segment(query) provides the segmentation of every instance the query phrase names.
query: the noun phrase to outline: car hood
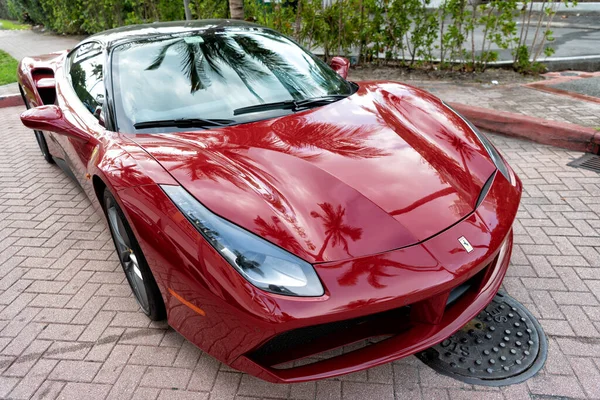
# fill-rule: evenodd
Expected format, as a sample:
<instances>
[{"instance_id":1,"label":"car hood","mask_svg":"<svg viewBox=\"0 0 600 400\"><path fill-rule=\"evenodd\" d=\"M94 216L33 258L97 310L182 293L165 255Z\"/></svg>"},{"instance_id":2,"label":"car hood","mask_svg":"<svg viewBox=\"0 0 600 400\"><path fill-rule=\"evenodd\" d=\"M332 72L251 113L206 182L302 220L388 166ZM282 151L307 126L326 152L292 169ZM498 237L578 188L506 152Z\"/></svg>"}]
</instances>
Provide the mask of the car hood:
<instances>
[{"instance_id":1,"label":"car hood","mask_svg":"<svg viewBox=\"0 0 600 400\"><path fill-rule=\"evenodd\" d=\"M213 212L311 262L335 261L378 253L411 245L424 240L451 226L472 212L483 185L496 168L484 148L465 122L433 96L419 89L393 82L363 82L354 95L329 105L272 119L219 129L169 134L141 134L133 139L148 152L187 190Z\"/></svg>"}]
</instances>

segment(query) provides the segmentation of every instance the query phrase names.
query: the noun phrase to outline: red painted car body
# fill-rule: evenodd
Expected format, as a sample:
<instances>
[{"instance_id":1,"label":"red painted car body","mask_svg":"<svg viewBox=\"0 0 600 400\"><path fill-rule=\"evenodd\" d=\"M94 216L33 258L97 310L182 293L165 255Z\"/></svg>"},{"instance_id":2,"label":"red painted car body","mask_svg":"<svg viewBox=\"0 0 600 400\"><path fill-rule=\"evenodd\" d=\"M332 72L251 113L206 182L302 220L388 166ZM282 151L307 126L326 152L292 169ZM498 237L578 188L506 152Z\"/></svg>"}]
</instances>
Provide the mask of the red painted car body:
<instances>
[{"instance_id":1,"label":"red painted car body","mask_svg":"<svg viewBox=\"0 0 600 400\"><path fill-rule=\"evenodd\" d=\"M509 177L499 172L470 126L434 96L411 86L393 82L360 82L356 94L334 103L281 117L204 131L157 134L127 134L108 131L79 101L64 73L65 52L22 60L19 69L19 82L30 106L59 105L27 111L22 118L29 128L44 130L50 153L68 167L96 207L104 186L113 193L138 239L163 296L170 325L197 346L228 365L272 382L296 382L335 376L379 365L414 353L438 343L466 324L493 299L505 275L512 248L512 226L520 200L521 182L508 166ZM158 185L180 185L214 213L312 263L326 292L320 297L290 297L266 292L250 284L204 239ZM357 350L322 360L314 355L375 337L387 339ZM447 300L458 287L469 287L454 302ZM140 33L134 30L113 32L112 38ZM459 240L465 236L474 249L468 253ZM277 366L297 360L303 360L286 369ZM44 93L54 78L54 93Z\"/></svg>"}]
</instances>

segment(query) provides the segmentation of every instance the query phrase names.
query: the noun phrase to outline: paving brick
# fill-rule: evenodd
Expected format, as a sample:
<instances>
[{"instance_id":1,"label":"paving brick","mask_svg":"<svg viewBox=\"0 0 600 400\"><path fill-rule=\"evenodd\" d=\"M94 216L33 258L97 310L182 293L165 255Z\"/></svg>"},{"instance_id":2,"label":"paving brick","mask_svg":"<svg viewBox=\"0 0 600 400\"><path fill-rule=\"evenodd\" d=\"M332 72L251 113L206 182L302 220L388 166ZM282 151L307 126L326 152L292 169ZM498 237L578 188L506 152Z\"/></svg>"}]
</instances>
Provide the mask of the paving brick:
<instances>
[{"instance_id":1,"label":"paving brick","mask_svg":"<svg viewBox=\"0 0 600 400\"><path fill-rule=\"evenodd\" d=\"M598 305L600 304L596 298L593 293L587 292L553 292L552 296L558 305Z\"/></svg>"},{"instance_id":2,"label":"paving brick","mask_svg":"<svg viewBox=\"0 0 600 400\"><path fill-rule=\"evenodd\" d=\"M341 389L341 381L325 380L323 381L316 381L316 399L323 400L338 400L342 398Z\"/></svg>"},{"instance_id":3,"label":"paving brick","mask_svg":"<svg viewBox=\"0 0 600 400\"><path fill-rule=\"evenodd\" d=\"M152 400L157 399L158 396L161 390L162 389L154 388L142 387L138 387L135 391L131 400Z\"/></svg>"},{"instance_id":4,"label":"paving brick","mask_svg":"<svg viewBox=\"0 0 600 400\"><path fill-rule=\"evenodd\" d=\"M447 390L443 389L427 388L423 388L421 392L422 392L422 399L441 400L447 400L450 398ZM399 396L401 397L397 397L398 399L402 399L403 397Z\"/></svg>"},{"instance_id":5,"label":"paving brick","mask_svg":"<svg viewBox=\"0 0 600 400\"><path fill-rule=\"evenodd\" d=\"M79 360L83 360L88 352L89 352L92 345L88 343L65 342L63 341L54 341L50 347L45 354L45 357L59 359Z\"/></svg>"},{"instance_id":6,"label":"paving brick","mask_svg":"<svg viewBox=\"0 0 600 400\"><path fill-rule=\"evenodd\" d=\"M22 330L19 333L2 351L2 355L13 355L17 356L21 354L35 339L40 332L42 332L46 324L38 323L30 323Z\"/></svg>"},{"instance_id":7,"label":"paving brick","mask_svg":"<svg viewBox=\"0 0 600 400\"><path fill-rule=\"evenodd\" d=\"M205 400L209 398L209 393L193 392L184 392L173 390L162 389L158 397L159 400ZM219 399L216 396L215 399ZM213 397L211 395L211 400Z\"/></svg>"},{"instance_id":8,"label":"paving brick","mask_svg":"<svg viewBox=\"0 0 600 400\"><path fill-rule=\"evenodd\" d=\"M82 398L82 394L85 394L85 400L103 400L106 396L110 390L110 386L105 384L76 383L68 382L64 387L60 393L61 400L79 400Z\"/></svg>"},{"instance_id":9,"label":"paving brick","mask_svg":"<svg viewBox=\"0 0 600 400\"><path fill-rule=\"evenodd\" d=\"M178 367L190 368L194 368L203 352L190 342L184 341L181 346L179 350L176 358L174 362L173 361L173 366Z\"/></svg>"},{"instance_id":10,"label":"paving brick","mask_svg":"<svg viewBox=\"0 0 600 400\"><path fill-rule=\"evenodd\" d=\"M140 346L137 346L130 358L128 363L151 366L171 366L177 355L178 349L170 347Z\"/></svg>"},{"instance_id":11,"label":"paving brick","mask_svg":"<svg viewBox=\"0 0 600 400\"><path fill-rule=\"evenodd\" d=\"M82 325L64 324L48 324L45 328L37 337L41 339L60 340L70 341L69 340L75 341L81 334L86 327Z\"/></svg>"},{"instance_id":12,"label":"paving brick","mask_svg":"<svg viewBox=\"0 0 600 400\"><path fill-rule=\"evenodd\" d=\"M62 360L61 360L51 373L49 379L76 382L91 382L102 365L101 363L97 362L63 360Z\"/></svg>"},{"instance_id":13,"label":"paving brick","mask_svg":"<svg viewBox=\"0 0 600 400\"><path fill-rule=\"evenodd\" d=\"M504 396L500 393L486 392L485 394L472 391L451 389L447 392L449 392L449 396L451 400L468 400L479 397L483 397L487 400L503 400Z\"/></svg>"},{"instance_id":14,"label":"paving brick","mask_svg":"<svg viewBox=\"0 0 600 400\"><path fill-rule=\"evenodd\" d=\"M15 387L10 393L9 397L16 399L28 399L32 397L37 390L44 382L49 374L58 362L59 361L53 360L41 359L30 368L25 376Z\"/></svg>"},{"instance_id":15,"label":"paving brick","mask_svg":"<svg viewBox=\"0 0 600 400\"><path fill-rule=\"evenodd\" d=\"M600 371L595 366L593 361L588 358L574 357L570 357L569 361L580 383L589 398L600 398Z\"/></svg>"},{"instance_id":16,"label":"paving brick","mask_svg":"<svg viewBox=\"0 0 600 400\"><path fill-rule=\"evenodd\" d=\"M238 391L238 395L275 398L287 398L290 389L289 385L281 384L275 384L263 381L249 375L243 375L241 381Z\"/></svg>"},{"instance_id":17,"label":"paving brick","mask_svg":"<svg viewBox=\"0 0 600 400\"><path fill-rule=\"evenodd\" d=\"M241 381L242 375L241 373L237 373L221 371L217 374L216 379L211 391L211 399L215 398L220 399L234 398L236 395ZM296 399L314 399L315 395L315 382L307 382L306 384L292 385L291 390L291 398Z\"/></svg>"},{"instance_id":18,"label":"paving brick","mask_svg":"<svg viewBox=\"0 0 600 400\"><path fill-rule=\"evenodd\" d=\"M592 339L564 338L555 338L564 354L569 355L587 357L600 357L600 340L596 339Z\"/></svg>"},{"instance_id":19,"label":"paving brick","mask_svg":"<svg viewBox=\"0 0 600 400\"><path fill-rule=\"evenodd\" d=\"M360 400L368 398L374 398L383 400L386 399L394 399L394 394L393 387L389 385L373 383L355 382L342 382L342 394L344 399L353 399Z\"/></svg>"},{"instance_id":20,"label":"paving brick","mask_svg":"<svg viewBox=\"0 0 600 400\"><path fill-rule=\"evenodd\" d=\"M600 337L599 333L594 327L594 326L583 310L580 306L561 306L561 310L566 317L569 323L572 327L575 333L579 337Z\"/></svg>"},{"instance_id":21,"label":"paving brick","mask_svg":"<svg viewBox=\"0 0 600 400\"><path fill-rule=\"evenodd\" d=\"M126 399L132 397L141 380L146 368L145 366L126 365L121 372L119 377L111 389L108 395L108 398L119 399Z\"/></svg>"},{"instance_id":22,"label":"paving brick","mask_svg":"<svg viewBox=\"0 0 600 400\"><path fill-rule=\"evenodd\" d=\"M32 400L35 399L44 400L53 399L57 398L59 394L67 383L63 382L45 380L31 398Z\"/></svg>"},{"instance_id":23,"label":"paving brick","mask_svg":"<svg viewBox=\"0 0 600 400\"><path fill-rule=\"evenodd\" d=\"M200 391L210 391L213 386L220 367L220 363L212 357L205 353L203 353L199 359L197 364L194 369L188 386L189 390Z\"/></svg>"},{"instance_id":24,"label":"paving brick","mask_svg":"<svg viewBox=\"0 0 600 400\"><path fill-rule=\"evenodd\" d=\"M116 344L112 350L112 351L95 378L95 382L102 383L108 383L113 384L118 378L120 374L134 350L135 347L130 345L124 345Z\"/></svg>"},{"instance_id":25,"label":"paving brick","mask_svg":"<svg viewBox=\"0 0 600 400\"><path fill-rule=\"evenodd\" d=\"M546 319L538 319L543 328L545 333L549 335L566 336L576 336L571 326L568 321L564 320Z\"/></svg>"},{"instance_id":26,"label":"paving brick","mask_svg":"<svg viewBox=\"0 0 600 400\"><path fill-rule=\"evenodd\" d=\"M11 391L13 387L17 385L20 379L19 378L11 377L0 376L0 398L7 398L7 396Z\"/></svg>"},{"instance_id":27,"label":"paving brick","mask_svg":"<svg viewBox=\"0 0 600 400\"><path fill-rule=\"evenodd\" d=\"M558 275L569 291L587 291L588 289L585 283L577 274L574 268L570 267L556 267L555 270Z\"/></svg>"},{"instance_id":28,"label":"paving brick","mask_svg":"<svg viewBox=\"0 0 600 400\"><path fill-rule=\"evenodd\" d=\"M160 388L170 388L185 389L191 375L192 371L189 369L169 367L156 367L152 366L147 368L141 382L141 386L155 387Z\"/></svg>"},{"instance_id":29,"label":"paving brick","mask_svg":"<svg viewBox=\"0 0 600 400\"><path fill-rule=\"evenodd\" d=\"M578 381L575 376L545 375L538 374L527 382L532 394L537 395L544 395L561 396L577 398L582 398L586 396Z\"/></svg>"},{"instance_id":30,"label":"paving brick","mask_svg":"<svg viewBox=\"0 0 600 400\"><path fill-rule=\"evenodd\" d=\"M117 342L125 330L122 328L112 328L108 327L110 328L105 329L97 341L95 342L90 350L84 359L91 361L104 361L108 358Z\"/></svg>"},{"instance_id":31,"label":"paving brick","mask_svg":"<svg viewBox=\"0 0 600 400\"><path fill-rule=\"evenodd\" d=\"M50 345L52 342L40 340L34 340L19 356L12 364L12 365L3 372L3 375L8 376L19 376L21 377L25 376Z\"/></svg>"}]
</instances>

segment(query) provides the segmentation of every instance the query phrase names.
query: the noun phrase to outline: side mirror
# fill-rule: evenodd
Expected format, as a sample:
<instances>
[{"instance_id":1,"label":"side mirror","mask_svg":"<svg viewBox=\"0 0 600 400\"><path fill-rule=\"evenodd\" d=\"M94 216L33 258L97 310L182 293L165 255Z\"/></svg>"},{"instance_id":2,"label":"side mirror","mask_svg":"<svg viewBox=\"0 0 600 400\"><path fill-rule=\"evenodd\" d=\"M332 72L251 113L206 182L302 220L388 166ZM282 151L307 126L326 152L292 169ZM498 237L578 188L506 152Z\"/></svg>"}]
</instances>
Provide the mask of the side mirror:
<instances>
[{"instance_id":1,"label":"side mirror","mask_svg":"<svg viewBox=\"0 0 600 400\"><path fill-rule=\"evenodd\" d=\"M86 133L83 132L66 119L61 109L55 105L45 105L26 110L20 116L22 123L27 127L34 130L49 131L69 136L81 140L88 141L89 137Z\"/></svg>"},{"instance_id":2,"label":"side mirror","mask_svg":"<svg viewBox=\"0 0 600 400\"><path fill-rule=\"evenodd\" d=\"M335 72L343 78L346 79L348 75L350 64L349 60L343 57L338 56L331 58L330 66Z\"/></svg>"}]
</instances>

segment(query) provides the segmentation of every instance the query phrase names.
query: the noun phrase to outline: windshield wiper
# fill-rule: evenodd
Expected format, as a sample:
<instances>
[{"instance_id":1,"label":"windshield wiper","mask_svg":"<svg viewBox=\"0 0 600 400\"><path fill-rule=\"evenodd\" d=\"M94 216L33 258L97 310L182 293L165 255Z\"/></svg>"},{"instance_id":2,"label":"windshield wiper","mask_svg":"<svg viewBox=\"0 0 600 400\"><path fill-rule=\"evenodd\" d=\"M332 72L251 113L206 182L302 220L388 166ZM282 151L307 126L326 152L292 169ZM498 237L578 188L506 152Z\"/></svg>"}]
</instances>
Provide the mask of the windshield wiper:
<instances>
[{"instance_id":1,"label":"windshield wiper","mask_svg":"<svg viewBox=\"0 0 600 400\"><path fill-rule=\"evenodd\" d=\"M322 97L312 98L301 100L291 100L269 103L260 104L239 108L234 110L233 114L236 115L280 109L290 109L296 111L318 105L326 104L348 97L348 95L328 95Z\"/></svg>"},{"instance_id":2,"label":"windshield wiper","mask_svg":"<svg viewBox=\"0 0 600 400\"><path fill-rule=\"evenodd\" d=\"M346 98L349 95L329 95L321 97L313 98L302 100L295 101L297 108L303 108L309 106L325 104L329 103Z\"/></svg>"},{"instance_id":3,"label":"windshield wiper","mask_svg":"<svg viewBox=\"0 0 600 400\"><path fill-rule=\"evenodd\" d=\"M238 115L256 112L266 111L280 109L293 109L297 106L294 100L283 101L270 103L266 103L249 106L244 107L233 110L233 115Z\"/></svg>"},{"instance_id":4,"label":"windshield wiper","mask_svg":"<svg viewBox=\"0 0 600 400\"><path fill-rule=\"evenodd\" d=\"M188 127L201 128L227 126L235 122L234 120L224 119L212 119L190 118L183 118L179 119L163 120L151 121L147 121L134 124L134 129L140 129L162 127L173 127L184 128Z\"/></svg>"}]
</instances>

